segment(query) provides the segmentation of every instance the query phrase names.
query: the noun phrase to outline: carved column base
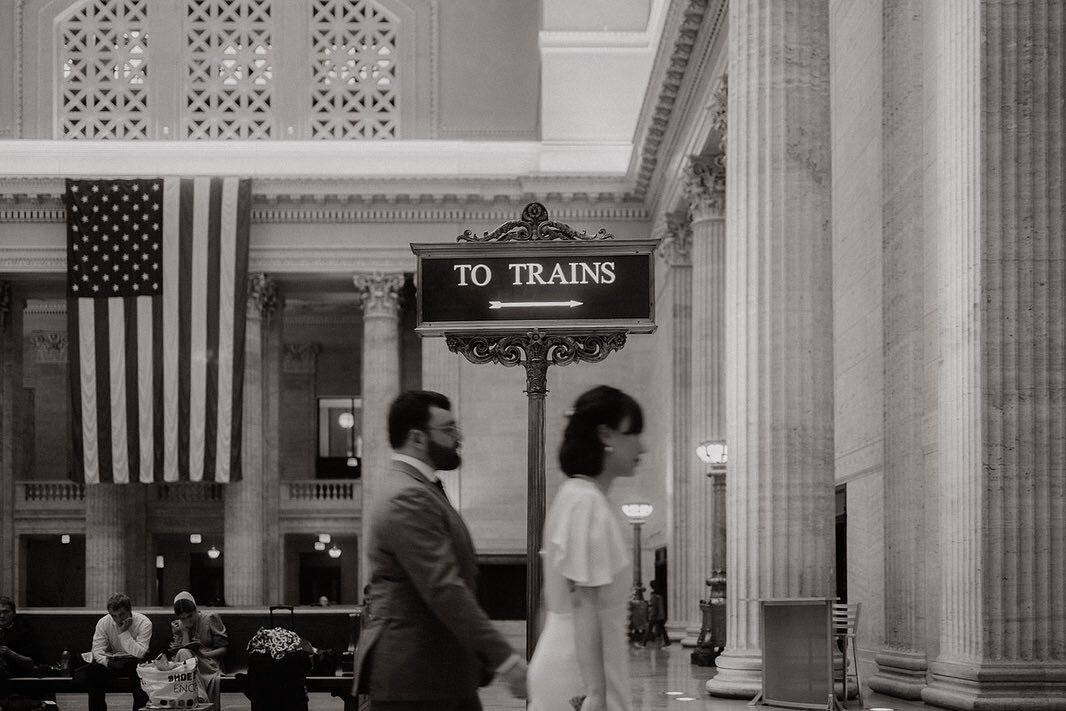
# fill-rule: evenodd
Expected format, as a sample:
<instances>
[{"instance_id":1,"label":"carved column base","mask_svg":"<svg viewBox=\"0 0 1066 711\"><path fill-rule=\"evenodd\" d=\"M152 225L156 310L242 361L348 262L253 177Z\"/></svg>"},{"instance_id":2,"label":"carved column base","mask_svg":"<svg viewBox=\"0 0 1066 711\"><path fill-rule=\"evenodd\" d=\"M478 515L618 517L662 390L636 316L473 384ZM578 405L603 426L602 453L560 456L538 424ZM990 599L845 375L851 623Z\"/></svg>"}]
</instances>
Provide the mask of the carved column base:
<instances>
[{"instance_id":1,"label":"carved column base","mask_svg":"<svg viewBox=\"0 0 1066 711\"><path fill-rule=\"evenodd\" d=\"M682 647L695 647L697 644L698 637L700 630L700 626L689 626L684 629L684 635L681 641Z\"/></svg>"},{"instance_id":2,"label":"carved column base","mask_svg":"<svg viewBox=\"0 0 1066 711\"><path fill-rule=\"evenodd\" d=\"M929 665L930 681L920 694L924 703L950 709L974 711L1066 711L1066 666L1060 663L1005 663L963 664L934 662Z\"/></svg>"},{"instance_id":3,"label":"carved column base","mask_svg":"<svg viewBox=\"0 0 1066 711\"><path fill-rule=\"evenodd\" d=\"M877 672L869 677L868 684L873 691L908 700L921 700L922 691L927 682L928 663L924 653L893 649L884 649L876 655Z\"/></svg>"},{"instance_id":4,"label":"carved column base","mask_svg":"<svg viewBox=\"0 0 1066 711\"><path fill-rule=\"evenodd\" d=\"M705 688L709 694L716 697L750 699L755 697L762 690L762 678L761 655L738 651L728 648L716 659L717 674L706 683Z\"/></svg>"}]
</instances>

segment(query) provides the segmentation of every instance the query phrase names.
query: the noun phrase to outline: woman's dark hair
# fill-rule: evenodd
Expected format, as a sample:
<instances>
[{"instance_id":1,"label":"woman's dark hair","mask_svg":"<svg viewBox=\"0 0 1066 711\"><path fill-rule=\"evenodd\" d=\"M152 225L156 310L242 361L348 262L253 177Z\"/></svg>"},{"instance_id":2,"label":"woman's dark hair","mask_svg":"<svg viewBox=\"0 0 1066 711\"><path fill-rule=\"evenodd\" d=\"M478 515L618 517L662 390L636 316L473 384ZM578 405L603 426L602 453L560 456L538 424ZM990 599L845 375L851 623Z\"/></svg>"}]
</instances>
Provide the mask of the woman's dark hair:
<instances>
[{"instance_id":1,"label":"woman's dark hair","mask_svg":"<svg viewBox=\"0 0 1066 711\"><path fill-rule=\"evenodd\" d=\"M197 611L197 606L193 600L186 598L182 598L175 601L173 605L175 614L180 615L184 613L191 613Z\"/></svg>"},{"instance_id":2,"label":"woman's dark hair","mask_svg":"<svg viewBox=\"0 0 1066 711\"><path fill-rule=\"evenodd\" d=\"M609 386L599 386L582 394L575 403L564 433L564 439L559 452L559 460L562 471L569 477L577 475L598 476L602 470L604 449L597 430L601 424L616 430L625 419L629 419L628 433L641 433L643 428L643 419L641 407L632 397L617 389Z\"/></svg>"},{"instance_id":3,"label":"woman's dark hair","mask_svg":"<svg viewBox=\"0 0 1066 711\"><path fill-rule=\"evenodd\" d=\"M388 430L390 446L394 449L398 449L404 445L409 431L413 429L425 430L430 418L430 407L434 406L446 410L451 410L449 398L439 393L431 391L408 391L397 397L391 405L388 415Z\"/></svg>"}]
</instances>

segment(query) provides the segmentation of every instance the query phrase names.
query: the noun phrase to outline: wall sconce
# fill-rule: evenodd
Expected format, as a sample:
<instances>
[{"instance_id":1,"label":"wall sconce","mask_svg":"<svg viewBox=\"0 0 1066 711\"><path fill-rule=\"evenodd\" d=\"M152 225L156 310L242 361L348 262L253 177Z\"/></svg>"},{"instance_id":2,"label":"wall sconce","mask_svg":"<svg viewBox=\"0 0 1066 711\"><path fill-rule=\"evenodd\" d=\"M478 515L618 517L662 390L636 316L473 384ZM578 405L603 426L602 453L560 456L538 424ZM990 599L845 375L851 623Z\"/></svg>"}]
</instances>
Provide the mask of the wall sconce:
<instances>
[{"instance_id":1,"label":"wall sconce","mask_svg":"<svg viewBox=\"0 0 1066 711\"><path fill-rule=\"evenodd\" d=\"M698 458L710 467L711 472L725 471L728 460L728 448L725 441L719 440L702 442L697 446L696 450Z\"/></svg>"},{"instance_id":2,"label":"wall sconce","mask_svg":"<svg viewBox=\"0 0 1066 711\"><path fill-rule=\"evenodd\" d=\"M332 559L336 559L340 557L342 553L341 549L334 543L329 549L328 554Z\"/></svg>"},{"instance_id":3,"label":"wall sconce","mask_svg":"<svg viewBox=\"0 0 1066 711\"><path fill-rule=\"evenodd\" d=\"M314 541L314 550L319 551L324 551L326 548L326 543L322 541Z\"/></svg>"},{"instance_id":4,"label":"wall sconce","mask_svg":"<svg viewBox=\"0 0 1066 711\"><path fill-rule=\"evenodd\" d=\"M221 555L221 551L212 545L207 552L208 557L213 560L218 559Z\"/></svg>"},{"instance_id":5,"label":"wall sconce","mask_svg":"<svg viewBox=\"0 0 1066 711\"><path fill-rule=\"evenodd\" d=\"M69 534L61 534L60 539L61 544L65 545L70 543L71 542L71 538Z\"/></svg>"},{"instance_id":6,"label":"wall sconce","mask_svg":"<svg viewBox=\"0 0 1066 711\"><path fill-rule=\"evenodd\" d=\"M197 533L193 533L189 535L189 542L192 544L199 544L202 542L202 538L201 534Z\"/></svg>"}]
</instances>

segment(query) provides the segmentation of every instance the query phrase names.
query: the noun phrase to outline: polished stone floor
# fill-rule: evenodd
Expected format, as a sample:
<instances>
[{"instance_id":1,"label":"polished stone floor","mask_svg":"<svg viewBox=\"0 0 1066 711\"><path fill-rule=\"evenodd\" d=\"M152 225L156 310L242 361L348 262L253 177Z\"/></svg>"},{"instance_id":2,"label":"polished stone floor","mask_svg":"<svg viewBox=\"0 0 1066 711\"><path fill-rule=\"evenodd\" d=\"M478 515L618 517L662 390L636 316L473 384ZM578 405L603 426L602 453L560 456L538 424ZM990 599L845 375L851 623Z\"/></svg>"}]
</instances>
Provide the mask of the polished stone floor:
<instances>
[{"instance_id":1,"label":"polished stone floor","mask_svg":"<svg viewBox=\"0 0 1066 711\"><path fill-rule=\"evenodd\" d=\"M690 650L673 643L669 648L635 648L631 650L631 669L633 685L633 711L748 711L766 706L752 707L744 700L728 700L709 697L704 690L704 685L715 669L690 665ZM500 684L494 684L482 690L482 700L486 711L525 711L525 702L510 697L506 687ZM907 702L869 693L864 700L866 708L880 707L897 711L916 711L932 708L919 703ZM309 711L340 711L342 705L340 701L325 694L311 694ZM61 711L86 711L87 707L85 696L60 694L57 699ZM250 711L250 703L240 694L223 694L222 711ZM127 695L108 695L108 703L110 711L125 711L131 707L131 698ZM862 707L853 699L847 709L856 711Z\"/></svg>"}]
</instances>

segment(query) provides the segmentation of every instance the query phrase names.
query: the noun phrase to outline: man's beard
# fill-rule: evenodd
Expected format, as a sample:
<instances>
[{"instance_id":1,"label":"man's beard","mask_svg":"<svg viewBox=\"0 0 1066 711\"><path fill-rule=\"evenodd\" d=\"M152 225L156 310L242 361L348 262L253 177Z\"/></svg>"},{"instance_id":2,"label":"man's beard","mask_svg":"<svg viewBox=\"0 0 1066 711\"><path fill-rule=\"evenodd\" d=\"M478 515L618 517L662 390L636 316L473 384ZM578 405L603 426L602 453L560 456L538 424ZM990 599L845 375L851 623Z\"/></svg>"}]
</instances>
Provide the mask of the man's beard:
<instances>
[{"instance_id":1,"label":"man's beard","mask_svg":"<svg viewBox=\"0 0 1066 711\"><path fill-rule=\"evenodd\" d=\"M456 447L449 448L439 445L430 438L427 453L435 469L439 471L451 471L457 469L461 463L461 458Z\"/></svg>"}]
</instances>

